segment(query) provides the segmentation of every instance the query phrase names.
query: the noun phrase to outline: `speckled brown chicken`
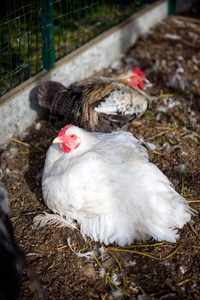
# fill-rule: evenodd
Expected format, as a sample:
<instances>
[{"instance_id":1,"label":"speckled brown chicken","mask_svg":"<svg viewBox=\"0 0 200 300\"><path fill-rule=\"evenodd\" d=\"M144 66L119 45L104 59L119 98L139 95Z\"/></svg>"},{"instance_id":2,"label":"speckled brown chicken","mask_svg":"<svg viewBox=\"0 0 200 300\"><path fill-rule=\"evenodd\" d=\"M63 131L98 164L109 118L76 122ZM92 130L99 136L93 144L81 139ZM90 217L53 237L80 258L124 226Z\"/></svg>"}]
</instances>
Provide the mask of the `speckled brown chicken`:
<instances>
[{"instance_id":1,"label":"speckled brown chicken","mask_svg":"<svg viewBox=\"0 0 200 300\"><path fill-rule=\"evenodd\" d=\"M103 77L86 79L67 88L66 88L60 83L53 81L47 81L40 86L38 92L38 97L40 106L50 109L50 123L57 132L66 125L71 124L81 127L89 131L108 132L122 128L127 124L140 117L147 110L149 96L140 89L144 86L145 75L140 69L134 68L133 70L114 78Z\"/></svg>"}]
</instances>

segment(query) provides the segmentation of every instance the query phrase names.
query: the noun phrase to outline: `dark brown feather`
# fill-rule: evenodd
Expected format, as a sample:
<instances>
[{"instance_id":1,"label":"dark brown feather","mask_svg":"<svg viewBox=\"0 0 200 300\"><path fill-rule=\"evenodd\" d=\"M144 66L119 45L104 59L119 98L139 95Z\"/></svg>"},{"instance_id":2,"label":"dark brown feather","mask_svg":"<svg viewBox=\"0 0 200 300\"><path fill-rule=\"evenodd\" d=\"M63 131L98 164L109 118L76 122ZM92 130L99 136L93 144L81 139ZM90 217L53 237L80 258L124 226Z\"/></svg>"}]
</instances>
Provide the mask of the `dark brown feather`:
<instances>
[{"instance_id":1,"label":"dark brown feather","mask_svg":"<svg viewBox=\"0 0 200 300\"><path fill-rule=\"evenodd\" d=\"M48 81L42 84L41 85L38 90L38 95L39 105L42 107L47 108L50 110L51 110L51 106L54 100L65 88L62 84L54 81Z\"/></svg>"}]
</instances>

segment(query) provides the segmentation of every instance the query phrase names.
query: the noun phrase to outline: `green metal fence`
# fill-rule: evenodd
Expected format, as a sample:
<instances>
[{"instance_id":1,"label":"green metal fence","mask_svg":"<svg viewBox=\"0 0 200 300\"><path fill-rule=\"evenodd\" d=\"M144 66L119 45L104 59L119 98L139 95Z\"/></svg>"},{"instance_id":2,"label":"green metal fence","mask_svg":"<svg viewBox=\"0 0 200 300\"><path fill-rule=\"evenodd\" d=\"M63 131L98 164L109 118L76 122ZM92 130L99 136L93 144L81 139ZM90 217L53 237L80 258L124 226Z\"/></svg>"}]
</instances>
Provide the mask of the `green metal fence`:
<instances>
[{"instance_id":1,"label":"green metal fence","mask_svg":"<svg viewBox=\"0 0 200 300\"><path fill-rule=\"evenodd\" d=\"M156 1L152 0L111 0L107 1L101 0L42 0L34 0L30 1L22 0L1 0L0 21L0 97L39 72L44 69L49 70L53 68L56 61L68 54L85 43L128 17L135 12Z\"/></svg>"}]
</instances>

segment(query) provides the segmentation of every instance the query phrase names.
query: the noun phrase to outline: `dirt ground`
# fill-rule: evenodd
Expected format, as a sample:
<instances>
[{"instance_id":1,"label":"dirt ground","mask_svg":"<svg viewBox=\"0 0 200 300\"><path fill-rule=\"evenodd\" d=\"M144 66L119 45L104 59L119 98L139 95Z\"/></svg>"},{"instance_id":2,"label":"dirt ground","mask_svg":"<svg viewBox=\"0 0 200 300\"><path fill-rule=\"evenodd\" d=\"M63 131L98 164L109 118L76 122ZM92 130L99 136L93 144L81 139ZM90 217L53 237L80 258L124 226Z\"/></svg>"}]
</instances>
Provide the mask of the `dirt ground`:
<instances>
[{"instance_id":1,"label":"dirt ground","mask_svg":"<svg viewBox=\"0 0 200 300\"><path fill-rule=\"evenodd\" d=\"M41 190L41 178L46 152L56 134L50 127L47 120L43 119L38 121L16 141L13 140L1 156L1 168L3 172L3 183L8 191L11 204L11 218L16 237L28 260L38 276L48 299L143 299L200 299L200 219L198 215L180 231L180 239L175 243L158 242L152 239L135 243L131 247L119 248L112 244L108 247L92 241L86 242L78 231L50 226L39 229L33 227L33 217L45 211L50 212L43 202ZM200 20L176 16L178 17L169 17L136 42L127 54L111 64L110 68L102 71L103 75L112 75L119 74L130 68L137 66L143 70L150 82L147 86L145 91L152 96L148 111L127 129L142 141L148 149L150 160L156 164L168 177L174 185L176 190L186 198L192 207L200 211L200 162L199 157L200 147ZM27 275L23 273L21 284L21 300L38 299L37 293L28 280ZM81 257L81 253L89 252L93 250L95 256L91 255Z\"/></svg>"}]
</instances>

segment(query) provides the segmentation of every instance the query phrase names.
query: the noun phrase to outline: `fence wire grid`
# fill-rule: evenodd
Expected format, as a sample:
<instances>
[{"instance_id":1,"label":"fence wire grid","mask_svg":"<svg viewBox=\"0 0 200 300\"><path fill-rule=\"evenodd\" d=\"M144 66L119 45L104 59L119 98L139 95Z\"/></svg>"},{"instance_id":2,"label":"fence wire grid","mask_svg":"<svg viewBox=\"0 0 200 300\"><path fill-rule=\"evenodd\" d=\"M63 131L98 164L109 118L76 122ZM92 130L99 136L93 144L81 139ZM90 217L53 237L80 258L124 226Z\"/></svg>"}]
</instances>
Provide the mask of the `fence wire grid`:
<instances>
[{"instance_id":1,"label":"fence wire grid","mask_svg":"<svg viewBox=\"0 0 200 300\"><path fill-rule=\"evenodd\" d=\"M54 67L55 62L108 29L124 20L134 13L156 1L152 0L111 0L107 1L103 0L87 0L81 1L77 0L73 1L67 0L34 0L30 1L22 0L1 0L0 23L0 97L44 69L49 70Z\"/></svg>"}]
</instances>

